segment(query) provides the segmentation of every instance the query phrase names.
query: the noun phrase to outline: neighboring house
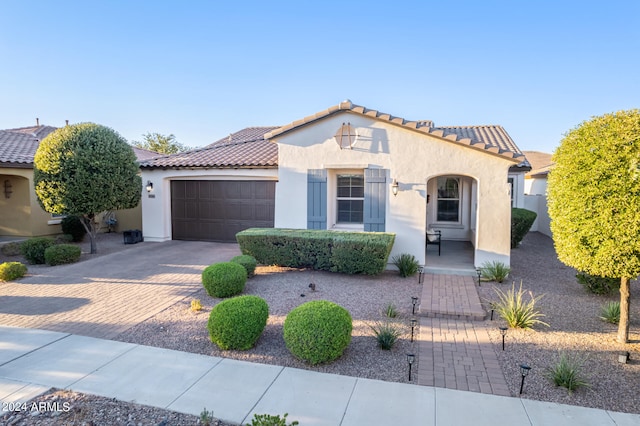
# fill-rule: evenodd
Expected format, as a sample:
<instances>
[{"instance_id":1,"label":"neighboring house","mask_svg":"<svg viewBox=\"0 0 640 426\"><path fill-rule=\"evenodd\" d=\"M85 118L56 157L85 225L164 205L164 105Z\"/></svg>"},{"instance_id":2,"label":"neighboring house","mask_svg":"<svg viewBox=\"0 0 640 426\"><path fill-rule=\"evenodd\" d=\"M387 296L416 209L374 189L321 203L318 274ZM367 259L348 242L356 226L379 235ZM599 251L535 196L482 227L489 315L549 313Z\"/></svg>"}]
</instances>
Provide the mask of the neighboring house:
<instances>
[{"instance_id":1,"label":"neighboring house","mask_svg":"<svg viewBox=\"0 0 640 426\"><path fill-rule=\"evenodd\" d=\"M38 124L32 127L26 127L4 130L0 130L0 236L16 236L25 237L61 234L60 224L62 216L49 214L41 208L34 190L33 163L34 156L41 140L57 128ZM135 208L116 212L117 230L134 229L140 229L142 225L141 212L141 205ZM159 154L150 151L134 148L138 161L147 160Z\"/></svg>"},{"instance_id":2,"label":"neighboring house","mask_svg":"<svg viewBox=\"0 0 640 426\"><path fill-rule=\"evenodd\" d=\"M234 241L234 233L251 226L272 226L284 228L395 232L396 240L392 254L411 253L424 264L426 229L442 230L443 240L470 241L474 248L474 263L477 267L486 261L495 260L509 264L511 206L524 207L524 174L531 169L523 154L501 126L458 126L436 127L431 121L409 121L344 101L340 104L282 127L248 128L198 150L158 158L141 164L143 180L152 184L148 197L143 196L143 225L145 241L180 239Z\"/></svg>"},{"instance_id":3,"label":"neighboring house","mask_svg":"<svg viewBox=\"0 0 640 426\"><path fill-rule=\"evenodd\" d=\"M538 231L550 237L552 236L550 228L550 218L548 213L546 192L548 175L553 166L552 158L552 154L535 151L524 151L525 156L533 169L525 175L525 184L524 188L525 200L525 208L536 212L538 216L532 226L531 231Z\"/></svg>"}]
</instances>

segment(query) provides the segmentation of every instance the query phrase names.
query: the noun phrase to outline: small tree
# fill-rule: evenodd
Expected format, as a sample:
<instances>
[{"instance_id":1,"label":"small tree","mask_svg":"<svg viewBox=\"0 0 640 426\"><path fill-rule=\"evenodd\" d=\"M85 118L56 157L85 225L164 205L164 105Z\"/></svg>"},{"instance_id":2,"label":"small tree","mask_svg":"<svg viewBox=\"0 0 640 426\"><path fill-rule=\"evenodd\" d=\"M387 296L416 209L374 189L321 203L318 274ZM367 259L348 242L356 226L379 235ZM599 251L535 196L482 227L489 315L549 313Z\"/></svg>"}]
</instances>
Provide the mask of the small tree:
<instances>
[{"instance_id":1,"label":"small tree","mask_svg":"<svg viewBox=\"0 0 640 426\"><path fill-rule=\"evenodd\" d=\"M640 110L629 110L600 116L585 122L567 134L553 156L555 163L548 180L548 199L552 233L558 257L564 263L580 271L599 276L620 279L620 319L617 340L622 343L628 342L629 327L630 281L640 275Z\"/></svg>"},{"instance_id":2,"label":"small tree","mask_svg":"<svg viewBox=\"0 0 640 426\"><path fill-rule=\"evenodd\" d=\"M91 240L91 253L96 253L96 239L97 227L94 219L96 215L104 211L132 208L137 206L141 197L142 181L138 174L139 170L133 150L124 138L110 128L92 123L83 123L63 127L53 132L43 139L34 157L34 179L35 191L44 210L51 213L82 216L85 220L81 221L87 230Z\"/></svg>"},{"instance_id":3,"label":"small tree","mask_svg":"<svg viewBox=\"0 0 640 426\"><path fill-rule=\"evenodd\" d=\"M172 154L187 151L191 149L190 147L183 145L178 142L173 134L167 135L163 135L159 133L147 133L143 135L143 141L133 141L132 145L136 147L152 151L163 154Z\"/></svg>"}]
</instances>

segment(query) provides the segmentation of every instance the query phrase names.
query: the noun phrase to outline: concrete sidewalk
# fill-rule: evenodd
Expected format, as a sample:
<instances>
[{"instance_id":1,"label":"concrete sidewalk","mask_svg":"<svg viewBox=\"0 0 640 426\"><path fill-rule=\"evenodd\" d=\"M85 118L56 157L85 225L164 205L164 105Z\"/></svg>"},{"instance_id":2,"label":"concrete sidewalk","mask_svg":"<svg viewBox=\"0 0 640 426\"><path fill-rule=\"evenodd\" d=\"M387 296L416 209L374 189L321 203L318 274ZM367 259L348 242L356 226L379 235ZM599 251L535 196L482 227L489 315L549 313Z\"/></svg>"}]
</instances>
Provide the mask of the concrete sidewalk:
<instances>
[{"instance_id":1,"label":"concrete sidewalk","mask_svg":"<svg viewBox=\"0 0 640 426\"><path fill-rule=\"evenodd\" d=\"M636 415L492 395L326 374L304 370L225 359L49 331L0 326L0 402L5 403L29 400L52 387L62 388L199 415L204 406L224 421L245 424L256 414L289 414L289 420L298 420L302 426L317 425L363 425L412 424L445 426L510 424L517 425L640 425L640 415Z\"/></svg>"}]
</instances>

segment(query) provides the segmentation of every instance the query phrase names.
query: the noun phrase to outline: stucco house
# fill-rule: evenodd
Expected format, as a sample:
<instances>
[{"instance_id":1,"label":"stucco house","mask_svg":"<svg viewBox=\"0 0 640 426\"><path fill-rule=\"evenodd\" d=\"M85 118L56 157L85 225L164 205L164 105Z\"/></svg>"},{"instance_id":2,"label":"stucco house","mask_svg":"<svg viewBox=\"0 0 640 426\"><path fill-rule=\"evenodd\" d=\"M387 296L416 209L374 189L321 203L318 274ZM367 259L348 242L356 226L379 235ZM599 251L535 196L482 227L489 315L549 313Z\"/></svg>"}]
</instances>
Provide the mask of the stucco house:
<instances>
[{"instance_id":1,"label":"stucco house","mask_svg":"<svg viewBox=\"0 0 640 426\"><path fill-rule=\"evenodd\" d=\"M61 233L60 225L61 217L44 211L40 206L34 189L33 170L33 160L41 140L58 128L41 124L37 122L35 126L17 128L4 130L0 130L0 236L25 237L52 235ZM135 208L116 212L118 223L117 230L134 229L140 229L142 225L141 206ZM157 153L141 149L134 148L138 162L158 155Z\"/></svg>"},{"instance_id":2,"label":"stucco house","mask_svg":"<svg viewBox=\"0 0 640 426\"><path fill-rule=\"evenodd\" d=\"M436 126L430 121L410 121L345 101L339 104L281 127L248 128L198 150L158 158L141 163L143 181L149 184L149 193L142 199L144 236L146 241L163 241L173 239L233 241L235 233L250 226L272 226L286 228L395 232L396 240L392 254L410 253L420 260L425 259L427 229L440 230L444 240L469 241L473 247L473 262L476 266L494 260L509 264L511 207L524 207L524 174L531 169L523 154L502 126Z\"/></svg>"}]
</instances>

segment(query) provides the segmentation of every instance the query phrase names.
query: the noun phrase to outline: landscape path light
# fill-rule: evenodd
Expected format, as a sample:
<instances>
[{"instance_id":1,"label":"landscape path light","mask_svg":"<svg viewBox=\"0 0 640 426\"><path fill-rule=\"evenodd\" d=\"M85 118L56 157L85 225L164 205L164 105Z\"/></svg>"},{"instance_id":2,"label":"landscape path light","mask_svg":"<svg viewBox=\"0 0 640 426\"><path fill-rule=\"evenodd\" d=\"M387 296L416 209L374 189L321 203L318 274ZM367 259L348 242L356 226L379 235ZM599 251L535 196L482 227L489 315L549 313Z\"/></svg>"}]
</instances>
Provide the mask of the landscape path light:
<instances>
[{"instance_id":1,"label":"landscape path light","mask_svg":"<svg viewBox=\"0 0 640 426\"><path fill-rule=\"evenodd\" d=\"M424 280L424 268L423 266L419 266L418 271L418 282L419 284L423 284Z\"/></svg>"},{"instance_id":2,"label":"landscape path light","mask_svg":"<svg viewBox=\"0 0 640 426\"><path fill-rule=\"evenodd\" d=\"M505 338L508 328L506 327L499 327L500 333L502 336L502 349L504 352L505 348Z\"/></svg>"},{"instance_id":3,"label":"landscape path light","mask_svg":"<svg viewBox=\"0 0 640 426\"><path fill-rule=\"evenodd\" d=\"M415 355L412 353L407 353L406 355L409 368L408 377L408 381L411 381L412 374L412 366L415 360Z\"/></svg>"},{"instance_id":4,"label":"landscape path light","mask_svg":"<svg viewBox=\"0 0 640 426\"><path fill-rule=\"evenodd\" d=\"M418 300L418 297L414 296L412 298L411 296L412 306L412 314L415 315L415 311Z\"/></svg>"},{"instance_id":5,"label":"landscape path light","mask_svg":"<svg viewBox=\"0 0 640 426\"><path fill-rule=\"evenodd\" d=\"M531 369L531 367L526 364L522 364L520 365L521 379L521 383L519 395L523 393L523 389L525 378L529 373Z\"/></svg>"},{"instance_id":6,"label":"landscape path light","mask_svg":"<svg viewBox=\"0 0 640 426\"><path fill-rule=\"evenodd\" d=\"M477 278L478 280L478 284L479 288L481 286L481 282L482 272L481 268L476 268Z\"/></svg>"},{"instance_id":7,"label":"landscape path light","mask_svg":"<svg viewBox=\"0 0 640 426\"><path fill-rule=\"evenodd\" d=\"M413 318L410 320L411 328L411 342L415 341L414 340L414 329L417 324L417 319Z\"/></svg>"}]
</instances>

